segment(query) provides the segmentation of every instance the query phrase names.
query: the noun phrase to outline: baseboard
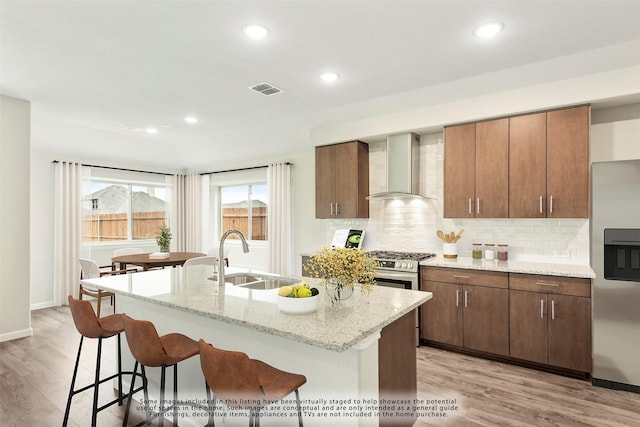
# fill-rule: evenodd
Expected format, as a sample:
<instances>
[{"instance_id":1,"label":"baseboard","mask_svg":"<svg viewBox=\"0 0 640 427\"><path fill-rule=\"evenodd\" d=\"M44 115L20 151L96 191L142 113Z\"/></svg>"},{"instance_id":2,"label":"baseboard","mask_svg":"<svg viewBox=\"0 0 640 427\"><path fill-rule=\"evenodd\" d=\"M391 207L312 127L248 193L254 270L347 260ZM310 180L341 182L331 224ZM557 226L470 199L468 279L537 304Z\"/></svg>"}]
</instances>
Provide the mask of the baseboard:
<instances>
[{"instance_id":1,"label":"baseboard","mask_svg":"<svg viewBox=\"0 0 640 427\"><path fill-rule=\"evenodd\" d=\"M33 335L33 329L30 327L25 329L17 331L14 331L6 333L0 334L0 342L8 341L21 338L28 337Z\"/></svg>"},{"instance_id":2,"label":"baseboard","mask_svg":"<svg viewBox=\"0 0 640 427\"><path fill-rule=\"evenodd\" d=\"M53 306L57 305L52 301L47 301L49 302L44 302L32 304L30 305L30 309L31 311L36 310L53 307Z\"/></svg>"},{"instance_id":3,"label":"baseboard","mask_svg":"<svg viewBox=\"0 0 640 427\"><path fill-rule=\"evenodd\" d=\"M608 380L596 378L592 378L592 383L594 386L612 389L615 390L620 390L632 392L640 394L640 386L636 385L629 384Z\"/></svg>"}]
</instances>

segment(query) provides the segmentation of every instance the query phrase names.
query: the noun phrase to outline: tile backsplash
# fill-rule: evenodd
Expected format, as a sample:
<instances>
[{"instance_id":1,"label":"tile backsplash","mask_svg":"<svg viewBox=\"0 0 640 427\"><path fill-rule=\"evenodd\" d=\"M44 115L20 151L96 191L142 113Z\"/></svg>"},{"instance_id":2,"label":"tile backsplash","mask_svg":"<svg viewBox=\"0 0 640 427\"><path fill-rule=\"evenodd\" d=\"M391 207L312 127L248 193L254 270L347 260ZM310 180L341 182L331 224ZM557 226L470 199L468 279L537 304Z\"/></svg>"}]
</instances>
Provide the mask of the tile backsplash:
<instances>
[{"instance_id":1,"label":"tile backsplash","mask_svg":"<svg viewBox=\"0 0 640 427\"><path fill-rule=\"evenodd\" d=\"M442 253L442 243L435 235L439 228L445 232L464 230L463 236L458 243L458 256L471 256L471 243L509 244L509 258L513 260L581 264L589 264L589 219L443 219L443 167L444 145L442 133L421 135L420 152L420 194L431 199L370 200L370 219L328 220L326 242L330 243L335 230L341 228L360 228L366 230L364 249L431 252ZM384 142L370 144L369 158L370 168L370 193L386 191L386 147Z\"/></svg>"}]
</instances>

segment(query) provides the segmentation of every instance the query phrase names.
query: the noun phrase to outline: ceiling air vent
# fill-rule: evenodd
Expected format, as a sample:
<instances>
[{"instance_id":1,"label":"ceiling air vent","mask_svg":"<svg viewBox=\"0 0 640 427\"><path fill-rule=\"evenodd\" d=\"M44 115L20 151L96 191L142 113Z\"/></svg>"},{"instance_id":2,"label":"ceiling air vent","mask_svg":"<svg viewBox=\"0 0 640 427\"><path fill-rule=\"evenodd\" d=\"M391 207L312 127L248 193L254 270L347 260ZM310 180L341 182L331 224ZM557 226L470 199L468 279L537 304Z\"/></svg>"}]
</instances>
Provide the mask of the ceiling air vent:
<instances>
[{"instance_id":1,"label":"ceiling air vent","mask_svg":"<svg viewBox=\"0 0 640 427\"><path fill-rule=\"evenodd\" d=\"M282 90L274 86L267 82L264 82L260 83L250 87L250 89L260 93L266 96L269 96L277 94L283 92Z\"/></svg>"}]
</instances>

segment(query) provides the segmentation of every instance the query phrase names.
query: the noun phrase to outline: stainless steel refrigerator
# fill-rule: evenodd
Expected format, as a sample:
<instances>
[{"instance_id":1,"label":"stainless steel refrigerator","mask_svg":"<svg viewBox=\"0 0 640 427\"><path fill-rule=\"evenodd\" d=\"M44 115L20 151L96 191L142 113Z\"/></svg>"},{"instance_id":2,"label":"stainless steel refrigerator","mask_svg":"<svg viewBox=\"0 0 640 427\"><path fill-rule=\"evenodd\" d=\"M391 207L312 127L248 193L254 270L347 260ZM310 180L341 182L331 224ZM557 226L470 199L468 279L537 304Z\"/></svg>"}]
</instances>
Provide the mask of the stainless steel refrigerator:
<instances>
[{"instance_id":1,"label":"stainless steel refrigerator","mask_svg":"<svg viewBox=\"0 0 640 427\"><path fill-rule=\"evenodd\" d=\"M640 159L627 161L597 162L592 165L591 265L596 275L593 284L593 368L592 381L594 385L640 392Z\"/></svg>"}]
</instances>

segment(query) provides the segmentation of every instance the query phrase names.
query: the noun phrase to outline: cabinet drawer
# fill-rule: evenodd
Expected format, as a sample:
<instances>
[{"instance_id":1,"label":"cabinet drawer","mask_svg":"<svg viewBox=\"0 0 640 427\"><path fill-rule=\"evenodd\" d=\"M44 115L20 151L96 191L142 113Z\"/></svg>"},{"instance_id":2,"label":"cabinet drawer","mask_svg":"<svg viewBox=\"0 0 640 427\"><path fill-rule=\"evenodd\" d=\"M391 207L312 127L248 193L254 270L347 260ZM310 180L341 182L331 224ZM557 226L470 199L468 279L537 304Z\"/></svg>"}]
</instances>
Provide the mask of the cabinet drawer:
<instances>
[{"instance_id":1,"label":"cabinet drawer","mask_svg":"<svg viewBox=\"0 0 640 427\"><path fill-rule=\"evenodd\" d=\"M587 297L591 296L591 279L556 276L532 275L529 274L509 273L509 285L510 289L536 292L540 292Z\"/></svg>"},{"instance_id":2,"label":"cabinet drawer","mask_svg":"<svg viewBox=\"0 0 640 427\"><path fill-rule=\"evenodd\" d=\"M446 268L434 267L423 267L421 271L421 280L426 280L450 283L464 284L500 288L508 288L508 273L475 270L469 269Z\"/></svg>"}]
</instances>

